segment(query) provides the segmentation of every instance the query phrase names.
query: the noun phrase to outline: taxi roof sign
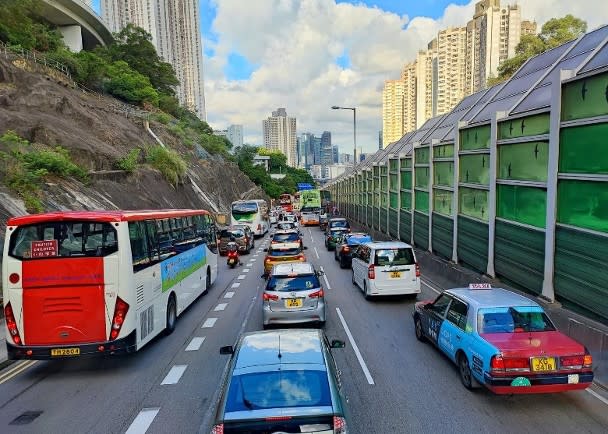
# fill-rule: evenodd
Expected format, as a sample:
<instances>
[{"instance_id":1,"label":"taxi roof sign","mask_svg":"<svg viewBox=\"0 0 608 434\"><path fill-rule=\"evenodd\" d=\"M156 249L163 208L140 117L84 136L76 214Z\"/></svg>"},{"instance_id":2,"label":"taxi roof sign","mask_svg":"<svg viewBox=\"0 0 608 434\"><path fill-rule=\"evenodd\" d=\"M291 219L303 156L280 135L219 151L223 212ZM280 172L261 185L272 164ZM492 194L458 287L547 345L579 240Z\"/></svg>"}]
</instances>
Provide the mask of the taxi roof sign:
<instances>
[{"instance_id":1,"label":"taxi roof sign","mask_svg":"<svg viewBox=\"0 0 608 434\"><path fill-rule=\"evenodd\" d=\"M470 283L468 287L470 288L468 289L492 289L491 284L489 283Z\"/></svg>"}]
</instances>

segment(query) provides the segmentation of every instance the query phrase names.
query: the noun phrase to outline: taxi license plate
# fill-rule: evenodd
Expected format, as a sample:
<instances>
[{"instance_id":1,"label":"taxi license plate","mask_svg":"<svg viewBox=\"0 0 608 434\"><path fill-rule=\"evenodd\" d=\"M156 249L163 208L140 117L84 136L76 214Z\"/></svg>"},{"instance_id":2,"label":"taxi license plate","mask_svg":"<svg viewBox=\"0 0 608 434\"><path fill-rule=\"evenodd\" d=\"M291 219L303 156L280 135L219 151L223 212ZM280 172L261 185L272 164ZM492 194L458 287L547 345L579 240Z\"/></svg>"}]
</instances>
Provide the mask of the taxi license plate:
<instances>
[{"instance_id":1,"label":"taxi license plate","mask_svg":"<svg viewBox=\"0 0 608 434\"><path fill-rule=\"evenodd\" d=\"M551 357L536 357L532 359L532 370L538 372L542 372L553 371L556 369L556 365L555 358Z\"/></svg>"},{"instance_id":2,"label":"taxi license plate","mask_svg":"<svg viewBox=\"0 0 608 434\"><path fill-rule=\"evenodd\" d=\"M295 299L287 299L285 300L285 304L286 308L295 308L302 307L302 300L297 298Z\"/></svg>"},{"instance_id":3,"label":"taxi license plate","mask_svg":"<svg viewBox=\"0 0 608 434\"><path fill-rule=\"evenodd\" d=\"M394 271L390 273L390 278L400 278L401 276L401 272L397 271Z\"/></svg>"},{"instance_id":4,"label":"taxi license plate","mask_svg":"<svg viewBox=\"0 0 608 434\"><path fill-rule=\"evenodd\" d=\"M57 349L51 349L51 356L55 357L58 356L76 356L80 355L80 348L61 348Z\"/></svg>"}]
</instances>

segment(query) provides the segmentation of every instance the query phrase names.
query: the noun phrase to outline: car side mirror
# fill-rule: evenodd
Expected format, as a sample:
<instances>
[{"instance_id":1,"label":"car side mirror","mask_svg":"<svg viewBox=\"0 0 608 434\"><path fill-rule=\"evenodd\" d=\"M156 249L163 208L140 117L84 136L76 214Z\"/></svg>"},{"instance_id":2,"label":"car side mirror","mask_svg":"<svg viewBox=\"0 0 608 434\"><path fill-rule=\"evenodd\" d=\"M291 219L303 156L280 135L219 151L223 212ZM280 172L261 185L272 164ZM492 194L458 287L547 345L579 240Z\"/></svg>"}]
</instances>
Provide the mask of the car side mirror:
<instances>
[{"instance_id":1,"label":"car side mirror","mask_svg":"<svg viewBox=\"0 0 608 434\"><path fill-rule=\"evenodd\" d=\"M264 248L263 250L264 252L268 252L268 248Z\"/></svg>"},{"instance_id":2,"label":"car side mirror","mask_svg":"<svg viewBox=\"0 0 608 434\"><path fill-rule=\"evenodd\" d=\"M332 340L330 346L332 348L343 348L345 347L345 343L344 341L335 339L336 340Z\"/></svg>"},{"instance_id":3,"label":"car side mirror","mask_svg":"<svg viewBox=\"0 0 608 434\"><path fill-rule=\"evenodd\" d=\"M220 354L224 355L229 354L234 354L234 350L233 346L224 346L220 348Z\"/></svg>"},{"instance_id":4,"label":"car side mirror","mask_svg":"<svg viewBox=\"0 0 608 434\"><path fill-rule=\"evenodd\" d=\"M306 246L304 246L303 249L306 250L309 248Z\"/></svg>"},{"instance_id":5,"label":"car side mirror","mask_svg":"<svg viewBox=\"0 0 608 434\"><path fill-rule=\"evenodd\" d=\"M423 305L423 309L426 310L428 310L432 308L432 304L430 303L428 304Z\"/></svg>"}]
</instances>

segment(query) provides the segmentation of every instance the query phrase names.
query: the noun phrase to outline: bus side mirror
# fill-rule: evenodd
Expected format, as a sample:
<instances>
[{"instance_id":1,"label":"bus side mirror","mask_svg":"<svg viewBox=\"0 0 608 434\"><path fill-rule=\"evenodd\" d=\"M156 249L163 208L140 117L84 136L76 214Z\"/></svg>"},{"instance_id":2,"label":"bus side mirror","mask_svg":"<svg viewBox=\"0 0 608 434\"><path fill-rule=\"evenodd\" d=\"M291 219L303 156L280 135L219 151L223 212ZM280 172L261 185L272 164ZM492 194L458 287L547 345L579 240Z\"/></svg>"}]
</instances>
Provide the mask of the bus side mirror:
<instances>
[{"instance_id":1,"label":"bus side mirror","mask_svg":"<svg viewBox=\"0 0 608 434\"><path fill-rule=\"evenodd\" d=\"M234 350L233 346L224 346L220 348L220 354L224 355L229 354L234 354Z\"/></svg>"}]
</instances>

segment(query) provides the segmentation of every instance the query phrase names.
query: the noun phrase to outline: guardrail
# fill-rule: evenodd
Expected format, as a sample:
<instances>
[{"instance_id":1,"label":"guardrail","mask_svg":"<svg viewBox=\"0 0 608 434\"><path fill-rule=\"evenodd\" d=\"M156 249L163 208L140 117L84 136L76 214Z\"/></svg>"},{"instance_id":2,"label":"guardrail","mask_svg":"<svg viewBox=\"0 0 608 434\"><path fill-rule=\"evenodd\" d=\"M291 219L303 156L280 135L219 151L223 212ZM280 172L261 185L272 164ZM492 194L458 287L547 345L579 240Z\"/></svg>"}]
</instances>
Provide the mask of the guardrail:
<instances>
[{"instance_id":1,"label":"guardrail","mask_svg":"<svg viewBox=\"0 0 608 434\"><path fill-rule=\"evenodd\" d=\"M5 55L12 54L20 57L24 59L29 60L41 65L55 69L67 76L71 80L72 80L69 68L65 64L49 58L34 51L27 50L20 47L12 47L0 40L0 53Z\"/></svg>"}]
</instances>

